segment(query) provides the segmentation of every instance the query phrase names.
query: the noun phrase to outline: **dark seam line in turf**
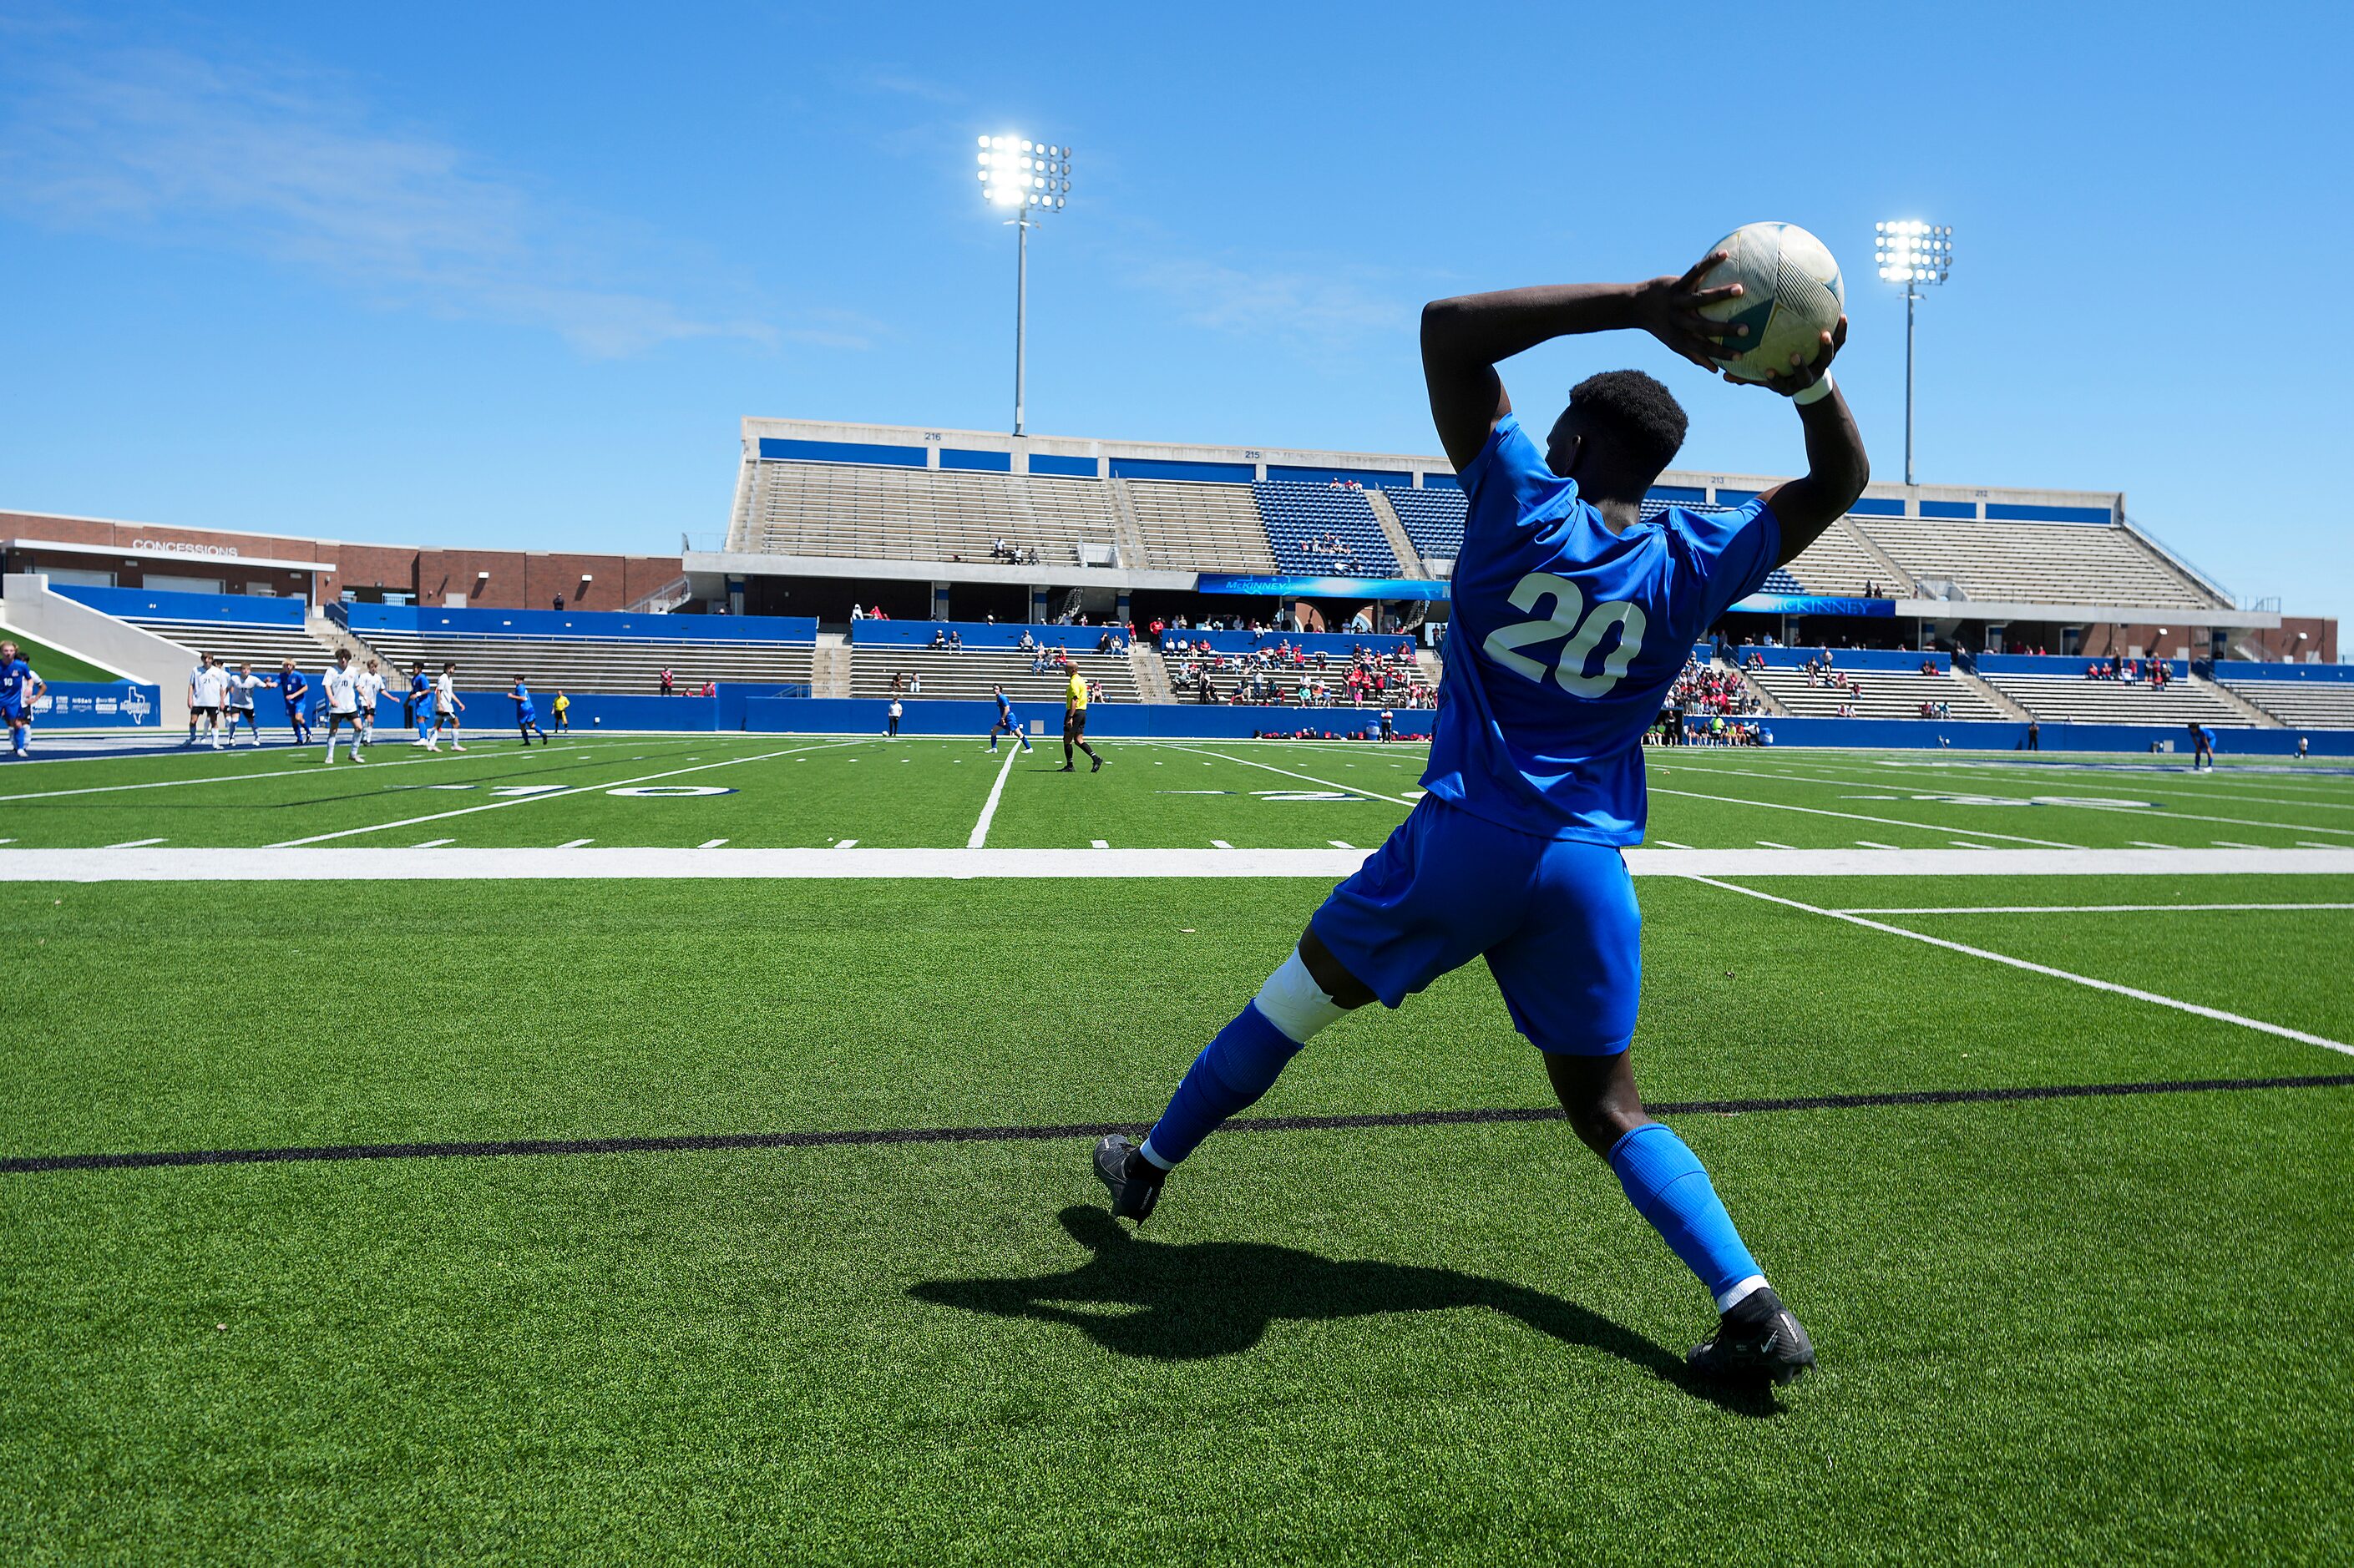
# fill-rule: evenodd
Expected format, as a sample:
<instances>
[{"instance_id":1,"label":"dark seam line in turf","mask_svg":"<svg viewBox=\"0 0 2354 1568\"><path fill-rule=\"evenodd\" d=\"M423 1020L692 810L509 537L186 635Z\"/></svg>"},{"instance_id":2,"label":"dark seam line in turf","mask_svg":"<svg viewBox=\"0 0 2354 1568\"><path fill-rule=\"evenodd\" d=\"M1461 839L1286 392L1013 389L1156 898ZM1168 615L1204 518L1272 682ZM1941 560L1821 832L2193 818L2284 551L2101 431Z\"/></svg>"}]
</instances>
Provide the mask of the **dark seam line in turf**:
<instances>
[{"instance_id":1,"label":"dark seam line in turf","mask_svg":"<svg viewBox=\"0 0 2354 1568\"><path fill-rule=\"evenodd\" d=\"M32 1156L0 1158L0 1174L233 1164L758 1150L840 1146L1072 1139L1141 1130L1143 1123L1108 1122L1027 1126L838 1130L567 1139L532 1139ZM1646 1108L1659 1116L1757 1113L2226 1091L2354 1086L2354 1074L2319 1075L1892 1092L1811 1097L1659 1103ZM1223 1124L1224 1132L1281 1132L1562 1120L1559 1107L1497 1107L1448 1110L1237 1119Z\"/></svg>"}]
</instances>

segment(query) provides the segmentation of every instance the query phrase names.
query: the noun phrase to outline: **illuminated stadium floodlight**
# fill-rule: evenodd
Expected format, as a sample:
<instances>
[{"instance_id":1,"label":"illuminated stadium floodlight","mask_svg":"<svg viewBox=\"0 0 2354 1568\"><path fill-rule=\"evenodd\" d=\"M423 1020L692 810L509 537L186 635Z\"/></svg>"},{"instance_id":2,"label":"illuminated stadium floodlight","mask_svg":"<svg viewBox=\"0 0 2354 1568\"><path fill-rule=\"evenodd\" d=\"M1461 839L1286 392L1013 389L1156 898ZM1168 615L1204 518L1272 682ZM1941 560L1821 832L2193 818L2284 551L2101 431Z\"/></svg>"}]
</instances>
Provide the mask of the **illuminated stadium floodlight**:
<instances>
[{"instance_id":1,"label":"illuminated stadium floodlight","mask_svg":"<svg viewBox=\"0 0 2354 1568\"><path fill-rule=\"evenodd\" d=\"M1007 222L1017 228L1016 357L1013 435L1023 434L1026 364L1026 260L1028 230L1046 214L1066 207L1071 187L1069 146L1039 143L1013 135L980 135L977 172L983 196L993 207L1012 212Z\"/></svg>"},{"instance_id":2,"label":"illuminated stadium floodlight","mask_svg":"<svg viewBox=\"0 0 2354 1568\"><path fill-rule=\"evenodd\" d=\"M1914 429L1915 309L1925 287L1943 284L1949 276L1953 260L1952 228L1913 219L1875 223L1875 260L1882 281L1904 285L1907 308L1904 484L1914 484Z\"/></svg>"}]
</instances>

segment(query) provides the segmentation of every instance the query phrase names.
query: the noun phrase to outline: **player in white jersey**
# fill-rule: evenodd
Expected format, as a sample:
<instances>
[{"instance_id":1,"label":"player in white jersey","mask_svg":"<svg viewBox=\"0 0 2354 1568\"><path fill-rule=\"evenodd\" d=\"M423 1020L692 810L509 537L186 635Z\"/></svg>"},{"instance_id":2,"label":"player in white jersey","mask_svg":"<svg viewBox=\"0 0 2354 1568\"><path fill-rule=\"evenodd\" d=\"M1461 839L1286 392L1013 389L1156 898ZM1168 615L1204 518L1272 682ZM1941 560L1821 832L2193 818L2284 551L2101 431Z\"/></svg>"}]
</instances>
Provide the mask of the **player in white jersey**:
<instances>
[{"instance_id":1,"label":"player in white jersey","mask_svg":"<svg viewBox=\"0 0 2354 1568\"><path fill-rule=\"evenodd\" d=\"M227 673L210 653L204 653L189 677L188 694L190 726L187 744L195 745L200 728L209 735L211 744L216 750L221 747L220 715L227 690Z\"/></svg>"},{"instance_id":2,"label":"player in white jersey","mask_svg":"<svg viewBox=\"0 0 2354 1568\"><path fill-rule=\"evenodd\" d=\"M445 728L451 734L451 750L461 751L465 749L458 738L461 731L461 715L465 707L456 692L453 663L445 663L434 687L435 726L434 739L429 743L428 749L438 750L439 733Z\"/></svg>"},{"instance_id":3,"label":"player in white jersey","mask_svg":"<svg viewBox=\"0 0 2354 1568\"><path fill-rule=\"evenodd\" d=\"M370 658L362 671L356 673L354 677L357 700L358 746L373 743L373 731L377 702L386 688L386 683L378 669L378 661Z\"/></svg>"},{"instance_id":4,"label":"player in white jersey","mask_svg":"<svg viewBox=\"0 0 2354 1568\"><path fill-rule=\"evenodd\" d=\"M242 719L252 745L258 747L260 744L254 692L258 689L274 685L273 682L254 674L249 663L241 663L235 673L227 676L224 683L223 725L229 744L233 745L238 722Z\"/></svg>"},{"instance_id":5,"label":"player in white jersey","mask_svg":"<svg viewBox=\"0 0 2354 1568\"><path fill-rule=\"evenodd\" d=\"M358 706L357 673L351 669L349 650L337 650L335 663L324 672L321 682L327 705L324 763L331 765L334 760L337 730L347 726L351 730L350 751L352 762L362 762Z\"/></svg>"}]
</instances>

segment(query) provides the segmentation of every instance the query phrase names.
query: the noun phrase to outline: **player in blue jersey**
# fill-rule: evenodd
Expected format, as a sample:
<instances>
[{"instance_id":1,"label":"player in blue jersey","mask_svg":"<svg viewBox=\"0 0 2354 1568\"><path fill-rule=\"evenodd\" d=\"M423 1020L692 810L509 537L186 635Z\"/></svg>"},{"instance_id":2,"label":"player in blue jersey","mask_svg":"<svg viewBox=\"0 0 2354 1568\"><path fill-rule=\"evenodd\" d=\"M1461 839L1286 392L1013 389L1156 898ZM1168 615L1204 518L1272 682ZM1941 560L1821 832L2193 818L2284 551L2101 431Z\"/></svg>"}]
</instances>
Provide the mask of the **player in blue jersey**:
<instances>
[{"instance_id":1,"label":"player in blue jersey","mask_svg":"<svg viewBox=\"0 0 2354 1568\"><path fill-rule=\"evenodd\" d=\"M998 737L1001 733L1012 735L1021 742L1022 749L1026 752L1034 749L1022 730L1018 718L1001 685L992 685L992 695L997 706L997 713L989 736L989 750L994 754L998 749Z\"/></svg>"},{"instance_id":2,"label":"player in blue jersey","mask_svg":"<svg viewBox=\"0 0 2354 1568\"><path fill-rule=\"evenodd\" d=\"M416 738L409 744L419 747L429 746L431 739L433 711L433 682L427 676L424 664L419 662L413 664L404 702L406 721L414 726Z\"/></svg>"},{"instance_id":3,"label":"player in blue jersey","mask_svg":"<svg viewBox=\"0 0 2354 1568\"><path fill-rule=\"evenodd\" d=\"M1198 1057L1141 1146L1116 1134L1097 1143L1094 1163L1117 1214L1140 1221L1152 1211L1167 1174L1223 1121L1256 1101L1313 1034L1369 1001L1394 1008L1445 973L1484 956L1516 1026L1538 1049L1574 1131L1616 1171L1629 1200L1712 1293L1720 1323L1689 1357L1702 1375L1738 1382L1788 1382L1814 1362L1813 1348L1746 1248L1699 1161L1673 1131L1646 1116L1629 1063L1639 980L1639 914L1621 848L1640 842L1647 810L1640 742L1698 637L1844 512L1864 488L1869 468L1857 427L1827 373L1847 323L1763 384L1796 404L1810 471L1727 513L1642 514L1646 493L1681 445L1687 418L1665 387L1638 371L1607 372L1578 384L1542 449L1514 415L1495 365L1555 337L1615 329L1644 329L1707 368L1744 330L1700 314L1734 291L1701 286L1713 255L1684 275L1634 284L1535 288L1437 302L1424 310L1421 344L1434 420L1469 503L1453 581L1448 648L1423 799L1389 839L1314 915L1295 952Z\"/></svg>"},{"instance_id":4,"label":"player in blue jersey","mask_svg":"<svg viewBox=\"0 0 2354 1568\"><path fill-rule=\"evenodd\" d=\"M47 688L22 656L18 647L13 641L0 641L0 722L5 722L9 732L12 758L29 756L28 723L33 708Z\"/></svg>"},{"instance_id":5,"label":"player in blue jersey","mask_svg":"<svg viewBox=\"0 0 2354 1568\"><path fill-rule=\"evenodd\" d=\"M2189 726L2193 750L2193 771L2213 768L2213 733L2198 722L2190 722Z\"/></svg>"},{"instance_id":6,"label":"player in blue jersey","mask_svg":"<svg viewBox=\"0 0 2354 1568\"><path fill-rule=\"evenodd\" d=\"M283 661L277 683L294 742L299 745L308 744L311 736L309 715L311 686L307 678L291 660Z\"/></svg>"},{"instance_id":7,"label":"player in blue jersey","mask_svg":"<svg viewBox=\"0 0 2354 1568\"><path fill-rule=\"evenodd\" d=\"M525 677L520 674L514 677L510 694L515 705L515 721L521 741L527 747L535 735L544 746L548 744L548 738L537 722L535 698L529 691Z\"/></svg>"}]
</instances>

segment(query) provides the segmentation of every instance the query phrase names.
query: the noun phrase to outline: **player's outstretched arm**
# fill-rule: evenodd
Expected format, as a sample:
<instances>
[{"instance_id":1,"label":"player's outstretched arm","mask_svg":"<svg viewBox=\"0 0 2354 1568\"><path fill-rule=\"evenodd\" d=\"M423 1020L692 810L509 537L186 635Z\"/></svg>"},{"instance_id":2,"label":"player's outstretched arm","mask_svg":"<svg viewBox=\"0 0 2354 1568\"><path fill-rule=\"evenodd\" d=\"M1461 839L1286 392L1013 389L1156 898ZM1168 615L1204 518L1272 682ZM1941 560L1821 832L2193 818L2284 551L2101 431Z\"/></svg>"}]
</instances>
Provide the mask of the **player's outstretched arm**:
<instances>
[{"instance_id":1,"label":"player's outstretched arm","mask_svg":"<svg viewBox=\"0 0 2354 1568\"><path fill-rule=\"evenodd\" d=\"M1786 565L1810 545L1861 496L1870 478L1869 459L1851 412L1829 374L1830 365L1848 337L1848 320L1842 315L1833 331L1823 334L1821 352L1811 366L1797 363L1761 382L1741 382L1728 375L1727 381L1764 387L1796 402L1803 429L1808 464L1807 475L1769 490L1764 498L1780 524L1780 550L1776 565Z\"/></svg>"},{"instance_id":2,"label":"player's outstretched arm","mask_svg":"<svg viewBox=\"0 0 2354 1568\"><path fill-rule=\"evenodd\" d=\"M1459 471L1479 453L1495 424L1512 408L1495 365L1555 337L1620 329L1646 329L1681 355L1712 371L1726 338L1747 332L1702 316L1702 307L1741 296L1740 284L1703 290L1699 280L1724 256L1721 251L1705 258L1684 274L1665 276L1640 282L1541 286L1457 297L1428 302L1422 313L1420 341L1434 421L1445 450Z\"/></svg>"}]
</instances>

